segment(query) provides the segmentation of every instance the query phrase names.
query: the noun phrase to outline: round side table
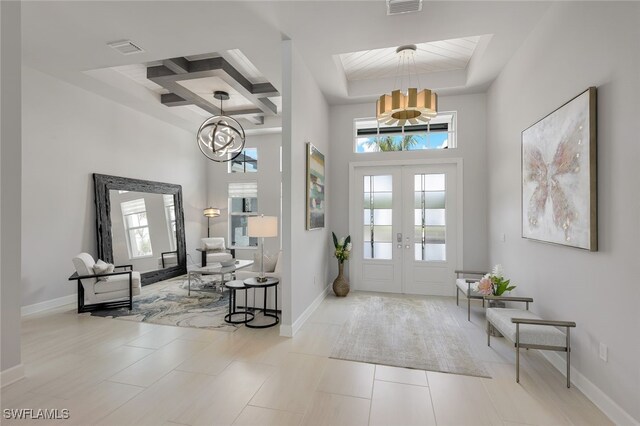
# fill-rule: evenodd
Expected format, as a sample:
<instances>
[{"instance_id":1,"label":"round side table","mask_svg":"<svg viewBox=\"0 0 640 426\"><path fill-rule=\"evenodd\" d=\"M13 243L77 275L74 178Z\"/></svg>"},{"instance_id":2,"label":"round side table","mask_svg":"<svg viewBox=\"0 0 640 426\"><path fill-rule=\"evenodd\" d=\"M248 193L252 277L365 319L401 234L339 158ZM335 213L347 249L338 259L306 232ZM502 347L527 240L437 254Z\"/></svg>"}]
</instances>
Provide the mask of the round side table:
<instances>
[{"instance_id":1,"label":"round side table","mask_svg":"<svg viewBox=\"0 0 640 426\"><path fill-rule=\"evenodd\" d=\"M224 286L229 289L229 312L224 318L225 322L232 324L246 324L254 319L254 314L246 308L243 310L236 310L236 291L241 290L245 290L245 301L247 301L247 291L248 287L245 286L242 280L235 280L224 283ZM234 320L235 315L244 315L244 319Z\"/></svg>"},{"instance_id":2,"label":"round side table","mask_svg":"<svg viewBox=\"0 0 640 426\"><path fill-rule=\"evenodd\" d=\"M264 298L262 311L264 317L274 318L272 322L265 324L256 324L246 323L246 326L250 328L266 328L276 326L279 322L279 318L277 314L277 287L279 283L279 280L274 278L269 278L264 282L259 282L255 276L244 280L244 286L247 288L251 288L255 289L262 288L264 291ZM274 314L268 313L267 306L267 290L270 288L274 288L275 292L275 299L274 297L275 305ZM259 311L261 309L255 309Z\"/></svg>"}]
</instances>

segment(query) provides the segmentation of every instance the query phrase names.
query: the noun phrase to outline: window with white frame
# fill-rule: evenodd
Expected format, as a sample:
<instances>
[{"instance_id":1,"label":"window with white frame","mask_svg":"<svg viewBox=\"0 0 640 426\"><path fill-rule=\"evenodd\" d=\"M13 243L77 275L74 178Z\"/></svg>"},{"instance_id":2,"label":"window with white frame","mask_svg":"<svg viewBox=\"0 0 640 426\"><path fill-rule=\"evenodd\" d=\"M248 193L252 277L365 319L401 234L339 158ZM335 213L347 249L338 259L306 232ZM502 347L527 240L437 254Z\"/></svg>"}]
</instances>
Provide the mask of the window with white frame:
<instances>
[{"instance_id":1,"label":"window with white frame","mask_svg":"<svg viewBox=\"0 0 640 426\"><path fill-rule=\"evenodd\" d=\"M354 119L354 149L356 153L399 151L410 151L436 149L448 149L456 147L456 112L439 112L437 116L426 123L414 124L408 123L403 126L393 126L381 124L374 118Z\"/></svg>"},{"instance_id":2,"label":"window with white frame","mask_svg":"<svg viewBox=\"0 0 640 426\"><path fill-rule=\"evenodd\" d=\"M258 171L258 152L257 148L245 148L238 156L229 162L228 173L253 173Z\"/></svg>"},{"instance_id":3,"label":"window with white frame","mask_svg":"<svg viewBox=\"0 0 640 426\"><path fill-rule=\"evenodd\" d=\"M247 182L229 183L228 189L229 207L230 240L232 248L246 248L258 246L258 238L248 236L248 217L258 215L258 194L256 181Z\"/></svg>"},{"instance_id":4,"label":"window with white frame","mask_svg":"<svg viewBox=\"0 0 640 426\"><path fill-rule=\"evenodd\" d=\"M146 257L153 255L152 246L150 236L145 202L144 198L128 201L121 203L121 208L129 254L130 259Z\"/></svg>"},{"instance_id":5,"label":"window with white frame","mask_svg":"<svg viewBox=\"0 0 640 426\"><path fill-rule=\"evenodd\" d=\"M165 214L169 236L170 246L170 251L175 251L177 246L176 235L176 221L174 200L174 196L171 194L163 194L163 198L165 210Z\"/></svg>"}]
</instances>

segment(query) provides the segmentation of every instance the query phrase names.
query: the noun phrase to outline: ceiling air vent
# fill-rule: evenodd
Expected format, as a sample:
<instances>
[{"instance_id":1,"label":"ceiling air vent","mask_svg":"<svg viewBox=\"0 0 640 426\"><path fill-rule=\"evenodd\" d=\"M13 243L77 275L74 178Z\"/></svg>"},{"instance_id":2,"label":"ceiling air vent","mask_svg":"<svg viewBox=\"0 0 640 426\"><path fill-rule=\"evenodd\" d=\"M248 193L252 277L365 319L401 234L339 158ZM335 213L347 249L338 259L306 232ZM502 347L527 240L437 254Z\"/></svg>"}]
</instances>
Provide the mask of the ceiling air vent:
<instances>
[{"instance_id":1,"label":"ceiling air vent","mask_svg":"<svg viewBox=\"0 0 640 426\"><path fill-rule=\"evenodd\" d=\"M422 10L422 0L387 0L387 15L394 15L414 12L418 12Z\"/></svg>"},{"instance_id":2,"label":"ceiling air vent","mask_svg":"<svg viewBox=\"0 0 640 426\"><path fill-rule=\"evenodd\" d=\"M122 40L124 41L119 41L108 43L108 47L109 46L117 51L122 54L127 55L144 52L144 50L129 40Z\"/></svg>"}]
</instances>

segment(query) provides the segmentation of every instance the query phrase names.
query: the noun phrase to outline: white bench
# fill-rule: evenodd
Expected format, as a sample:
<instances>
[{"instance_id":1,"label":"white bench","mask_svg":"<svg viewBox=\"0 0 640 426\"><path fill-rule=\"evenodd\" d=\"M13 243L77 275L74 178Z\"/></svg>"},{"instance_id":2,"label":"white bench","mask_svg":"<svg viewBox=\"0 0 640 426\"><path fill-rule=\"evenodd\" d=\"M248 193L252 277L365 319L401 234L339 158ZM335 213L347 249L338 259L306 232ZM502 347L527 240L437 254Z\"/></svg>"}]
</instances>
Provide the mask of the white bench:
<instances>
[{"instance_id":1,"label":"white bench","mask_svg":"<svg viewBox=\"0 0 640 426\"><path fill-rule=\"evenodd\" d=\"M471 299L482 300L483 308L485 305L484 300L484 296L477 292L472 287L487 273L482 271L460 270L455 270L456 275L456 303L459 307L459 295L461 291L464 294L467 300L468 321L470 321L470 313ZM472 278L465 277L469 275L474 276Z\"/></svg>"},{"instance_id":2,"label":"white bench","mask_svg":"<svg viewBox=\"0 0 640 426\"><path fill-rule=\"evenodd\" d=\"M576 327L576 323L568 321L544 320L538 316L528 311L528 305L534 300L530 298L492 296L488 296L484 299L517 302L527 302L527 310L520 309L502 308L490 308L486 309L487 329L487 342L489 347L492 328L497 330L506 338L514 343L516 352L516 382L519 382L519 348L560 351L566 353L567 375L567 387L570 388L570 328ZM561 332L557 327L566 327L566 333Z\"/></svg>"}]
</instances>

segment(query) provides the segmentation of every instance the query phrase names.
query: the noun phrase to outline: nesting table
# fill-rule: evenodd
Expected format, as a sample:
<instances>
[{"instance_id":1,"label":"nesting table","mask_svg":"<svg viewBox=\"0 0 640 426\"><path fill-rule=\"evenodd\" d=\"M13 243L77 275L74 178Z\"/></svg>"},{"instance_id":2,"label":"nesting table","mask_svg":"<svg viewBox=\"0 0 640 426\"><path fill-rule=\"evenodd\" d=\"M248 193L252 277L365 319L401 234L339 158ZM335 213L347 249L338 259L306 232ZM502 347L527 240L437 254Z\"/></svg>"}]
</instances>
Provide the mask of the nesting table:
<instances>
[{"instance_id":1,"label":"nesting table","mask_svg":"<svg viewBox=\"0 0 640 426\"><path fill-rule=\"evenodd\" d=\"M229 312L224 318L225 322L232 324L246 324L254 319L254 313L248 310L250 309L246 307L241 310L236 310L236 292L243 290L245 291L245 302L247 299L247 293L248 287L245 286L242 280L235 280L224 283L224 285L229 291ZM244 315L244 319L238 319L240 320L233 319L237 315Z\"/></svg>"},{"instance_id":2,"label":"nesting table","mask_svg":"<svg viewBox=\"0 0 640 426\"><path fill-rule=\"evenodd\" d=\"M273 318L273 321L266 324L252 324L252 320L244 324L249 328L266 328L276 326L279 322L279 318L277 314L278 311L277 306L277 288L280 280L273 278L269 278L264 282L259 282L256 277L245 279L243 283L247 289L257 289L261 288L264 289L264 294L263 309L254 308L258 311L262 310L264 318L265 317ZM269 288L273 288L275 292L275 296L274 300L275 306L273 313L269 313L267 307L267 292ZM254 293L254 306L255 304L255 291Z\"/></svg>"}]
</instances>

